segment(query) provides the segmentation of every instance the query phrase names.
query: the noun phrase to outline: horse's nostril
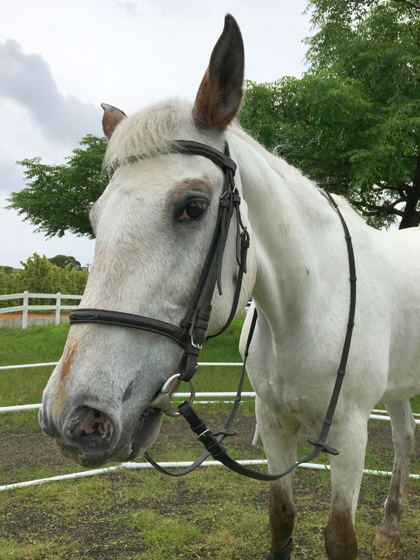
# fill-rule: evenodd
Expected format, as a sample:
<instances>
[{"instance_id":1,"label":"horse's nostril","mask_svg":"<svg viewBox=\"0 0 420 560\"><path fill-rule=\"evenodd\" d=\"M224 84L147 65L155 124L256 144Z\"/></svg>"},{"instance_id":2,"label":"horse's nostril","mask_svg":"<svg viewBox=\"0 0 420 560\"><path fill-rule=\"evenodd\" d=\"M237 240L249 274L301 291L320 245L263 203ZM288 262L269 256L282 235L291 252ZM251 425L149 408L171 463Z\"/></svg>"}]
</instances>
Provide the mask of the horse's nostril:
<instances>
[{"instance_id":1,"label":"horse's nostril","mask_svg":"<svg viewBox=\"0 0 420 560\"><path fill-rule=\"evenodd\" d=\"M68 419L65 431L68 440L82 448L93 450L94 448L101 449L112 447L114 431L114 426L109 416L102 411L85 406L78 409L72 417Z\"/></svg>"},{"instance_id":2,"label":"horse's nostril","mask_svg":"<svg viewBox=\"0 0 420 560\"><path fill-rule=\"evenodd\" d=\"M106 415L101 412L97 410L93 409L90 413L81 427L81 433L82 437L85 437L91 435L99 437L102 439L107 439L109 440L112 436L113 430L113 426L110 420Z\"/></svg>"}]
</instances>

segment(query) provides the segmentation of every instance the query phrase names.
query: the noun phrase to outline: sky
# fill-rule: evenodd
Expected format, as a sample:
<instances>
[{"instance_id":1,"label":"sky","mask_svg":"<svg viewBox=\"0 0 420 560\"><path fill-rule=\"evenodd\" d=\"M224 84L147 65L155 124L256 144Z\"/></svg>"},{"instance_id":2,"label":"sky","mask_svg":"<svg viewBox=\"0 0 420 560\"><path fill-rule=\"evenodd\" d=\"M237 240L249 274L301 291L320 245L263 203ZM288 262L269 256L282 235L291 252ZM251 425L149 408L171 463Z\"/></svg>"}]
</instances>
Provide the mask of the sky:
<instances>
[{"instance_id":1,"label":"sky","mask_svg":"<svg viewBox=\"0 0 420 560\"><path fill-rule=\"evenodd\" d=\"M256 82L271 82L288 75L299 77L305 71L304 58L307 49L302 40L311 34L310 14L304 14L308 0L59 0L0 0L0 265L17 267L35 252L50 258L58 254L72 255L85 266L92 262L94 254L94 241L68 234L61 238L47 238L15 211L5 209L10 192L17 192L25 187L23 169L16 161L38 157L46 164L62 164L88 133L101 137L102 102L115 106L130 114L156 101L176 96L193 101L207 66L211 52L222 31L225 13L230 13L236 18L243 34L246 60L245 77Z\"/></svg>"}]
</instances>

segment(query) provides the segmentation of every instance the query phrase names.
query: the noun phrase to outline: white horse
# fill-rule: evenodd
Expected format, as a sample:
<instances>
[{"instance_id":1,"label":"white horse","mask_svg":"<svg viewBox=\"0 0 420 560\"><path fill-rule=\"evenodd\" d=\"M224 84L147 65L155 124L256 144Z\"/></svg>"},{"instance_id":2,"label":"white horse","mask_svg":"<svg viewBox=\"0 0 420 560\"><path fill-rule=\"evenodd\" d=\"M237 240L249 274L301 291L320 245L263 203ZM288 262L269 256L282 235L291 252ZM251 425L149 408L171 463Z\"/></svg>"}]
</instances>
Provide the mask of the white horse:
<instances>
[{"instance_id":1,"label":"white horse","mask_svg":"<svg viewBox=\"0 0 420 560\"><path fill-rule=\"evenodd\" d=\"M227 15L223 32L215 47L194 104L170 100L128 117L116 108L104 105L104 131L110 140L105 163L116 170L107 188L89 214L96 237L96 253L81 306L139 314L178 325L189 306L212 238L223 181L221 168L205 157L173 153L173 140L195 140L222 152L228 140L232 158L237 164L236 183L242 198L242 219L252 239L238 310L252 297L259 314L248 361L248 374L256 394L256 415L271 473L281 472L296 461L297 437L301 424L317 437L330 400L347 326L349 305L349 272L345 239L338 214L321 190L284 161L270 154L233 122L242 101L244 60L242 38L235 20ZM392 420L395 455L394 470L384 518L374 543L379 546L396 546L415 428L408 398L420 393L420 232L418 228L388 233L370 229L342 198L335 197L353 238L358 277L356 321L346 374L327 443L340 451L330 458L332 493L330 518L324 534L328 560L353 560L358 556L354 521L364 463L369 413L378 402L386 405ZM146 450L158 436L163 411L146 407L166 380L175 373L183 350L167 336L110 325L85 324L71 326L64 353L44 392L39 422L45 431L56 438L64 453L87 466L133 458ZM292 499L292 473L270 484L271 559L289 559L295 512ZM231 225L224 255L222 273L223 296L215 292L209 332L221 328L228 317L236 283L235 226ZM242 352L249 328L252 310L246 320L241 342Z\"/></svg>"}]
</instances>

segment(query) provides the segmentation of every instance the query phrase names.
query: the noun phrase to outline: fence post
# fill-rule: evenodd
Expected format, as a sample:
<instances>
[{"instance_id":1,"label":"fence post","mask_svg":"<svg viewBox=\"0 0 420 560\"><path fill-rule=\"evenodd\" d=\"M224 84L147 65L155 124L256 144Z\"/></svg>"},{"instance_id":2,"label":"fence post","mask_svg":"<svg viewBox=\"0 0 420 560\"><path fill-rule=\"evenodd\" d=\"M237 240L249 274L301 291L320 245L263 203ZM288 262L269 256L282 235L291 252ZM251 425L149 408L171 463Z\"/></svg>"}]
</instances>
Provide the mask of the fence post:
<instances>
[{"instance_id":1,"label":"fence post","mask_svg":"<svg viewBox=\"0 0 420 560\"><path fill-rule=\"evenodd\" d=\"M22 329L26 329L27 328L28 318L28 308L29 302L28 291L24 291L23 296L23 303L22 324Z\"/></svg>"},{"instance_id":2,"label":"fence post","mask_svg":"<svg viewBox=\"0 0 420 560\"><path fill-rule=\"evenodd\" d=\"M59 325L60 324L60 320L61 302L61 294L59 291L56 296L56 308L55 325Z\"/></svg>"}]
</instances>

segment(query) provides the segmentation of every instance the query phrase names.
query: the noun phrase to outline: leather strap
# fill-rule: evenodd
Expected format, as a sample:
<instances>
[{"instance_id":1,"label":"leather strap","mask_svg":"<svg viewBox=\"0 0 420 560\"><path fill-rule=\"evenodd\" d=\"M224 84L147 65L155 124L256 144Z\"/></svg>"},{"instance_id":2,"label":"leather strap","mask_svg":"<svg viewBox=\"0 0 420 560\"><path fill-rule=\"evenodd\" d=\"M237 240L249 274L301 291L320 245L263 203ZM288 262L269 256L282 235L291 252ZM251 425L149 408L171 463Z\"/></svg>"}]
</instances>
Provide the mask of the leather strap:
<instances>
[{"instance_id":1,"label":"leather strap","mask_svg":"<svg viewBox=\"0 0 420 560\"><path fill-rule=\"evenodd\" d=\"M176 153L184 153L192 155L199 155L207 158L220 167L224 172L229 169L235 174L237 167L235 162L227 155L209 146L198 142L185 140L176 140L175 145L177 146Z\"/></svg>"},{"instance_id":2,"label":"leather strap","mask_svg":"<svg viewBox=\"0 0 420 560\"><path fill-rule=\"evenodd\" d=\"M206 157L222 168L225 175L223 193L220 198L218 218L212 241L192 303L180 327L158 320L138 315L98 309L79 309L70 313L70 323L103 323L136 328L157 333L170 338L184 347L184 354L180 363L181 380L189 381L195 373L202 342L204 342L211 311L211 301L216 283L221 295L221 266L231 218L236 207L237 221L237 247L236 251L239 268L239 274L231 312L226 324L216 335L223 333L234 318L241 288L242 276L246 269L246 252L249 246L249 237L241 221L239 209L240 199L239 194L234 184L236 165L230 157L227 142L224 154L206 145L191 141L176 140L177 152ZM234 407L225 428L216 434L212 434L187 401L179 406L179 411L189 422L192 429L206 447L206 452L193 464L199 466L210 454L237 473L260 480L275 480L288 474L300 464L311 460L322 452L338 454L337 450L327 445L326 441L344 378L354 324L356 300L356 271L351 237L345 221L333 197L327 192L326 194L339 216L345 233L350 271L350 305L348 327L334 389L319 438L307 440L316 447L313 452L302 460L294 464L281 474L275 475L264 474L244 467L229 457L221 444L224 438L234 434L229 429L239 405L245 371L246 357ZM160 468L146 453L145 457L161 471L172 476L180 476L194 469L189 468L180 473L170 473ZM246 358L252 337L257 316L255 312L247 343Z\"/></svg>"},{"instance_id":3,"label":"leather strap","mask_svg":"<svg viewBox=\"0 0 420 560\"><path fill-rule=\"evenodd\" d=\"M72 325L80 323L100 323L135 328L157 333L172 339L184 348L189 338L189 334L187 330L165 322L151 318L133 314L106 310L102 310L86 308L73 310L70 314L70 322Z\"/></svg>"},{"instance_id":4,"label":"leather strap","mask_svg":"<svg viewBox=\"0 0 420 560\"><path fill-rule=\"evenodd\" d=\"M223 429L213 433L214 438L220 443L227 437L235 435L235 432L230 429L240 404L242 396L242 392L246 369L246 364L249 352L249 349L255 328L257 319L257 312L255 308L244 353L244 361L240 381L232 410L230 415ZM211 452L206 450L193 464L178 472L170 472L162 467L152 459L148 453L144 453L145 458L158 470L162 473L174 477L179 477L188 474L197 468L210 456ZM202 423L202 429L197 430L200 434L206 429L204 424L201 420L196 422L196 426Z\"/></svg>"}]
</instances>

